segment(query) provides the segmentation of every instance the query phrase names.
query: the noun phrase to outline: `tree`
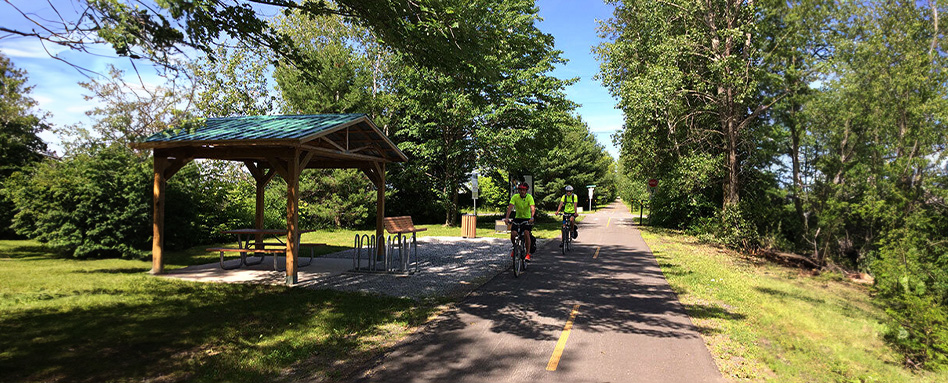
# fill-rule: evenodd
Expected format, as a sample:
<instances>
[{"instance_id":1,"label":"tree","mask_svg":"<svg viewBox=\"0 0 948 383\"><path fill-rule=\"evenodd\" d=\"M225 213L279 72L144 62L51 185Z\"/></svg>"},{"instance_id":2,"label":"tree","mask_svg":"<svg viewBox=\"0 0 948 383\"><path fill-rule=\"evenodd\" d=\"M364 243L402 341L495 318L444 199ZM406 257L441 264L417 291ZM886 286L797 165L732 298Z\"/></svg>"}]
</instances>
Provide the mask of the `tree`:
<instances>
[{"instance_id":1,"label":"tree","mask_svg":"<svg viewBox=\"0 0 948 383\"><path fill-rule=\"evenodd\" d=\"M424 195L432 195L444 212L445 224L453 224L457 221L459 188L476 167L505 169L514 172L539 167L539 161L528 153L545 153L559 138L561 124L569 121L568 112L576 106L565 98L564 88L576 80L561 80L548 75L555 64L563 62L558 51L554 50L552 37L539 31L534 24L538 16L532 1L505 1L481 12L475 22L491 25L504 25L508 32L496 38L505 48L479 58L482 66L499 75L499 80L492 82L472 81L463 77L445 75L403 60L393 64L396 79L393 83L392 134L413 165L411 176L417 181L422 176L429 191L418 194L418 203L433 199Z\"/></svg>"},{"instance_id":2,"label":"tree","mask_svg":"<svg viewBox=\"0 0 948 383\"><path fill-rule=\"evenodd\" d=\"M199 115L207 118L258 115L267 115L283 111L285 106L281 98L272 91L272 84L268 81L273 71L269 64L272 54L263 49L255 48L241 43L236 48L217 47L213 58L205 57L189 65L189 75L193 78L195 85L193 101Z\"/></svg>"},{"instance_id":3,"label":"tree","mask_svg":"<svg viewBox=\"0 0 948 383\"><path fill-rule=\"evenodd\" d=\"M136 84L130 84L124 80L125 73L110 65L108 77L81 82L80 85L92 94L82 95L85 101L97 102L97 106L84 113L94 121L89 129L79 125L58 128L57 132L64 137L72 137L72 142L65 142L67 149L93 141L98 141L108 144L114 143L124 145L139 141L155 133L171 127L187 126L195 121L188 111L192 96L186 92L185 88L194 88L178 85L174 79L163 85L147 84L143 82Z\"/></svg>"},{"instance_id":4,"label":"tree","mask_svg":"<svg viewBox=\"0 0 948 383\"><path fill-rule=\"evenodd\" d=\"M906 355L906 364L934 369L948 364L948 282L944 256L946 252L945 191L946 131L944 125L948 108L948 79L945 44L938 26L938 16L947 10L935 2L924 4L911 1L893 1L845 7L836 27L840 39L834 41L833 74L806 115L808 133L812 139L806 151L814 169L808 208L813 212L818 232L813 241L821 258L872 271L876 278L876 297L890 315L887 339Z\"/></svg>"},{"instance_id":5,"label":"tree","mask_svg":"<svg viewBox=\"0 0 948 383\"><path fill-rule=\"evenodd\" d=\"M470 23L494 8L504 6L502 1L470 3L464 0L445 0L434 3L421 3L404 0L256 0L248 2L236 2L225 0L166 0L153 2L140 0L74 0L71 5L51 4L42 12L49 12L49 17L31 17L32 11L8 3L11 14L19 17L23 23L36 25L31 28L15 29L5 26L0 27L1 36L23 36L36 38L45 43L63 46L77 51L88 52L93 45L107 43L119 56L146 59L165 68L179 69L178 60L193 50L215 59L216 47L229 41L244 41L255 47L265 48L278 54L273 58L294 66L306 62L304 55L286 34L268 23L262 14L274 11L297 12L310 17L341 15L372 31L384 44L404 53L420 65L468 77L491 75L491 68L482 68L478 59L503 48L496 38L505 35L507 26L500 24Z\"/></svg>"},{"instance_id":6,"label":"tree","mask_svg":"<svg viewBox=\"0 0 948 383\"><path fill-rule=\"evenodd\" d=\"M564 130L561 141L546 154L540 161L542 171L538 175L544 182L537 203L547 209L555 209L566 185L572 185L579 198L579 206L588 206L588 195L584 193L585 185L597 184L596 195L603 195L610 202L615 198L614 186L610 170L613 160L602 145L598 143L585 124L575 116L571 124L562 126Z\"/></svg>"},{"instance_id":7,"label":"tree","mask_svg":"<svg viewBox=\"0 0 948 383\"><path fill-rule=\"evenodd\" d=\"M38 133L48 128L45 122L46 114L35 112L36 101L29 97L32 87L26 85L27 79L25 71L15 68L7 56L0 54L0 104L0 191L2 190L5 180L15 172L41 160L47 150L46 144L38 137ZM12 218L15 211L12 202L0 193L0 237L5 237L13 234L10 228Z\"/></svg>"},{"instance_id":8,"label":"tree","mask_svg":"<svg viewBox=\"0 0 948 383\"><path fill-rule=\"evenodd\" d=\"M776 2L734 1L686 2L618 1L615 17L603 27L603 37L611 39L597 48L602 64L600 77L614 95L620 98L620 106L626 114L626 131L621 137L635 141L630 136L650 135L662 137L646 138L645 148L653 148L675 156L686 155L690 152L705 153L721 159L724 170L722 203L725 209L738 207L741 195L741 175L745 173L744 163L768 133L767 129L759 130L762 117L779 101L788 95L793 79L774 75L787 68L787 63L777 59L777 54L786 48L780 44L799 30L769 21L777 15L789 16L804 11L800 6Z\"/></svg>"}]
</instances>

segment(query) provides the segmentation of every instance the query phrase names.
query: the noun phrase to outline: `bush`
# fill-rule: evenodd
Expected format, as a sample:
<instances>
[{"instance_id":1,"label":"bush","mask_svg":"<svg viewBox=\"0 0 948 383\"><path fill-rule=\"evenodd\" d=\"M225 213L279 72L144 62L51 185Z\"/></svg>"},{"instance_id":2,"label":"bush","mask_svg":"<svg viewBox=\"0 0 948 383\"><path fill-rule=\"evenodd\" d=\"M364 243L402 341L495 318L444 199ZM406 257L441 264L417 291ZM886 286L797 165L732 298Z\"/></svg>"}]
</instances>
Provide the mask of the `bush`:
<instances>
[{"instance_id":1,"label":"bush","mask_svg":"<svg viewBox=\"0 0 948 383\"><path fill-rule=\"evenodd\" d=\"M75 257L141 257L150 246L151 173L148 164L123 147L94 147L87 151L58 161L48 160L35 165L29 173L14 173L5 191L18 210L12 222L17 233L38 240L60 254Z\"/></svg>"},{"instance_id":2,"label":"bush","mask_svg":"<svg viewBox=\"0 0 948 383\"><path fill-rule=\"evenodd\" d=\"M5 191L17 209L13 224L17 233L42 242L61 255L80 258L99 258L110 257L141 258L150 254L152 238L152 162L150 157L140 157L124 146L91 145L59 161L48 160L32 167L29 172L14 173ZM169 181L166 189L165 246L169 251L224 239L220 230L252 224L252 190L247 192L232 168L211 163L193 163L184 167ZM236 198L248 194L250 199Z\"/></svg>"},{"instance_id":3,"label":"bush","mask_svg":"<svg viewBox=\"0 0 948 383\"><path fill-rule=\"evenodd\" d=\"M905 355L907 364L930 369L948 368L948 215L943 209L922 209L906 217L906 224L888 233L885 237L877 259L871 266L876 282L874 287L878 299L885 307L889 317L886 339Z\"/></svg>"}]
</instances>

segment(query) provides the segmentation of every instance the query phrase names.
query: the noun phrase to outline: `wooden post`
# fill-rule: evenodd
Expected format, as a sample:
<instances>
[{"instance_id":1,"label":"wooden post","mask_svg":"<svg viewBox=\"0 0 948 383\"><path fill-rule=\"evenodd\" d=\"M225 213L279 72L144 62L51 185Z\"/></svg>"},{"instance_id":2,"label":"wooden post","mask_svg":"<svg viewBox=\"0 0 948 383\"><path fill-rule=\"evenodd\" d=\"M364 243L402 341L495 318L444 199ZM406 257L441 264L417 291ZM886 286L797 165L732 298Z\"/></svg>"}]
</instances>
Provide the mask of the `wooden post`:
<instances>
[{"instance_id":1,"label":"wooden post","mask_svg":"<svg viewBox=\"0 0 948 383\"><path fill-rule=\"evenodd\" d=\"M272 166L265 174L259 163L255 163L251 161L245 161L245 164L255 179L256 189L255 224L255 228L259 230L263 229L264 223L265 201L265 187L273 178L275 174L275 170ZM255 248L259 249L263 249L263 235L258 233L255 237Z\"/></svg>"},{"instance_id":2,"label":"wooden post","mask_svg":"<svg viewBox=\"0 0 948 383\"><path fill-rule=\"evenodd\" d=\"M379 162L375 167L378 173L377 184L377 223L376 227L377 243L377 256L384 256L385 247L384 234L385 198L385 163Z\"/></svg>"},{"instance_id":3,"label":"wooden post","mask_svg":"<svg viewBox=\"0 0 948 383\"><path fill-rule=\"evenodd\" d=\"M154 162L154 180L153 217L153 247L152 251L153 265L150 274L163 274L163 256L164 222L165 198L165 189L166 185L165 172L169 163L168 158L155 155L153 158Z\"/></svg>"},{"instance_id":4,"label":"wooden post","mask_svg":"<svg viewBox=\"0 0 948 383\"><path fill-rule=\"evenodd\" d=\"M292 285L298 282L297 258L298 252L298 246L300 234L298 225L299 179L301 170L300 167L300 149L295 149L287 162L287 218L287 232L286 269L286 281L287 285Z\"/></svg>"}]
</instances>

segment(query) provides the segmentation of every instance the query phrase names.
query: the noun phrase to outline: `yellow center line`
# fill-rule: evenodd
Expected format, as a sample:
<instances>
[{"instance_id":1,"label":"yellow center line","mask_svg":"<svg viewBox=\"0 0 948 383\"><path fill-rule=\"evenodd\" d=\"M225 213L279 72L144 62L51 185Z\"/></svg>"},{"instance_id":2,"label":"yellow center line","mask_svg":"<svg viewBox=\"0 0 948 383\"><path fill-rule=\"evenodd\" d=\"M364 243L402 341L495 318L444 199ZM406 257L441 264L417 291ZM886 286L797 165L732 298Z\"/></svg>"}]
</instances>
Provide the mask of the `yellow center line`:
<instances>
[{"instance_id":1,"label":"yellow center line","mask_svg":"<svg viewBox=\"0 0 948 383\"><path fill-rule=\"evenodd\" d=\"M574 319L578 313L579 304L575 304L562 333L556 345L553 353L550 359L546 370L551 371L555 371L561 357L572 328Z\"/></svg>"},{"instance_id":2,"label":"yellow center line","mask_svg":"<svg viewBox=\"0 0 948 383\"><path fill-rule=\"evenodd\" d=\"M609 217L609 220L608 218L606 228L610 227L609 226L610 221L611 223L611 217Z\"/></svg>"},{"instance_id":3,"label":"yellow center line","mask_svg":"<svg viewBox=\"0 0 948 383\"><path fill-rule=\"evenodd\" d=\"M597 246L596 251L593 258L595 259L597 258L599 253L600 247Z\"/></svg>"}]
</instances>

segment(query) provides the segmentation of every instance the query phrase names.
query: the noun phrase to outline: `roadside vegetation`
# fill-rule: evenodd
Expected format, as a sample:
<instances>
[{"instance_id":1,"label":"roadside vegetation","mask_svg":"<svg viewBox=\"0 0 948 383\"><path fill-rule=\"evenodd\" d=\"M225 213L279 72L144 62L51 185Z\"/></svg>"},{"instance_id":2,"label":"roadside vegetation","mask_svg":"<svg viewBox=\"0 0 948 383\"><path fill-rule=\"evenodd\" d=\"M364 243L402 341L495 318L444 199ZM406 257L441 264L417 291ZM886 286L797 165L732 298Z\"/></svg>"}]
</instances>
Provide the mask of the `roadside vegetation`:
<instances>
[{"instance_id":1,"label":"roadside vegetation","mask_svg":"<svg viewBox=\"0 0 948 383\"><path fill-rule=\"evenodd\" d=\"M915 369L948 370L948 162L948 70L948 40L939 21L948 10L946 2L891 1L691 2L679 3L638 0L616 1L615 17L603 23L597 52L602 63L601 79L618 100L626 121L616 138L621 144L619 184L623 201L646 199L646 181L659 180L650 206L653 226L684 230L706 241L747 253L799 259L820 271L841 269L873 275L872 298L884 313L885 327L876 334L901 353L898 362Z\"/></svg>"},{"instance_id":2,"label":"roadside vegetation","mask_svg":"<svg viewBox=\"0 0 948 383\"><path fill-rule=\"evenodd\" d=\"M854 282L839 272L814 273L807 270L776 265L766 260L747 256L731 250L702 243L696 238L675 230L641 227L643 237L655 255L666 277L705 341L723 375L733 381L828 382L948 382L948 371L936 372L918 371L904 366L903 356L881 338L886 330L886 312L872 298L870 285Z\"/></svg>"}]
</instances>

